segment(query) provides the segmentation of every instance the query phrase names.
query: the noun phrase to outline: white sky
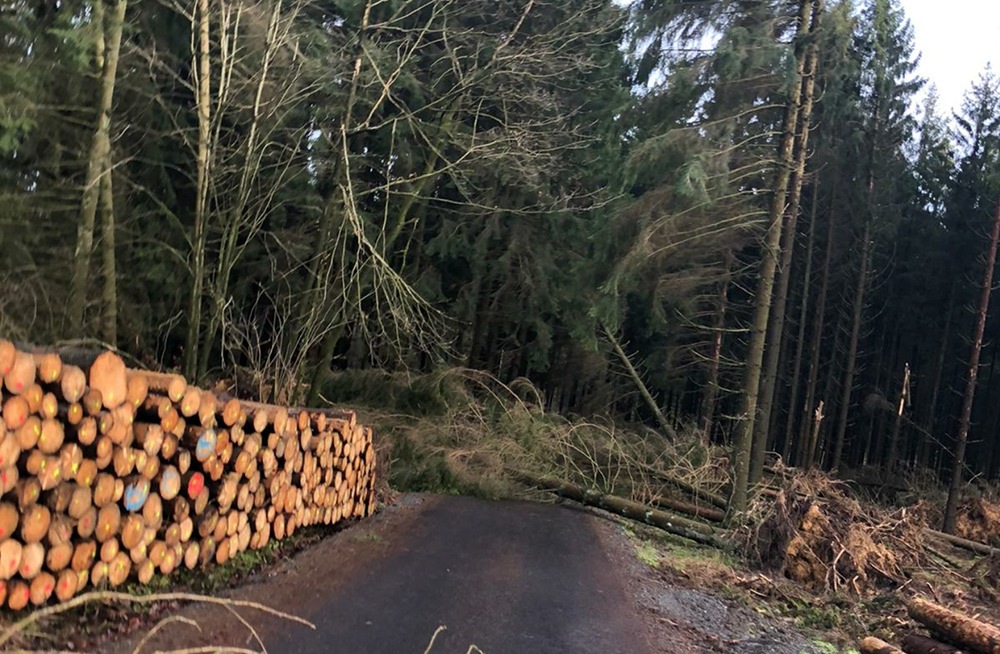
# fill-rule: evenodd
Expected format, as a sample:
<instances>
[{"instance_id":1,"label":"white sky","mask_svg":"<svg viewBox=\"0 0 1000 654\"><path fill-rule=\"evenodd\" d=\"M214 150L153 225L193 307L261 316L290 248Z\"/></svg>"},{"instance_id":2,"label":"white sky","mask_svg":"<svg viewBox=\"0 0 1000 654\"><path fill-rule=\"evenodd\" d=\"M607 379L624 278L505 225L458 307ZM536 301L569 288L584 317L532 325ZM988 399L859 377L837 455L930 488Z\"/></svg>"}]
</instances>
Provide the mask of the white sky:
<instances>
[{"instance_id":1,"label":"white sky","mask_svg":"<svg viewBox=\"0 0 1000 654\"><path fill-rule=\"evenodd\" d=\"M1000 0L901 0L901 5L912 23L915 33L916 46L921 55L919 75L936 86L940 97L939 112L946 117L959 107L963 96L990 61L995 73L1000 73Z\"/></svg>"}]
</instances>

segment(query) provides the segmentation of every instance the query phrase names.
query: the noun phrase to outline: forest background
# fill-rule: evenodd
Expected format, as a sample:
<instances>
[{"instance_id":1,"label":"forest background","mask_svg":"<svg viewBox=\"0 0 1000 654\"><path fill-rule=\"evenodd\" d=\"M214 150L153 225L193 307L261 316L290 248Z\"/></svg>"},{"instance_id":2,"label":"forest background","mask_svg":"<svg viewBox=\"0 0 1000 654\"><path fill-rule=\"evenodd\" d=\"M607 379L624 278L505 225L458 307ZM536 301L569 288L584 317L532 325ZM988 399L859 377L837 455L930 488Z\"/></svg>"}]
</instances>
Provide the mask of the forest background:
<instances>
[{"instance_id":1,"label":"forest background","mask_svg":"<svg viewBox=\"0 0 1000 654\"><path fill-rule=\"evenodd\" d=\"M412 378L450 369L481 371L502 382L530 381L537 403L550 412L651 425L667 438L681 429L732 451L733 508L740 511L770 452L802 467L923 471L943 481L1000 479L1000 396L995 321L987 320L1000 196L1000 85L986 69L953 115L944 115L918 75L912 29L898 0L637 0L624 6L607 0L95 0L12 0L0 10L0 333L21 343L101 343L116 347L144 366L179 370L193 380L232 379L242 394L288 403L351 402L378 378Z\"/></svg>"}]
</instances>

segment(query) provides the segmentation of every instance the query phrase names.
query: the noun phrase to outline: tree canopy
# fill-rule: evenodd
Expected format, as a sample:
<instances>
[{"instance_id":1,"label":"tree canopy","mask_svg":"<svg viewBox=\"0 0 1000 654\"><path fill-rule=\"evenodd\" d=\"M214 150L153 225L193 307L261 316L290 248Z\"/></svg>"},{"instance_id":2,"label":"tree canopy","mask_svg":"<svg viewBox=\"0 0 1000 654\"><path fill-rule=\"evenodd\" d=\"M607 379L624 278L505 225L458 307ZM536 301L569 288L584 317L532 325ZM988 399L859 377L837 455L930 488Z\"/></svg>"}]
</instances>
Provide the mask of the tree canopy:
<instances>
[{"instance_id":1,"label":"tree canopy","mask_svg":"<svg viewBox=\"0 0 1000 654\"><path fill-rule=\"evenodd\" d=\"M962 421L961 406L987 241L1000 193L1000 82L985 70L954 117L945 115L917 68L912 31L899 0L633 0L346 0L311 2L299 0L17 0L0 14L0 336L45 343L87 339L118 347L145 365L183 370L191 379L238 378L245 392L289 402L319 402L333 372L376 368L425 372L445 366L473 367L507 381L527 377L553 410L703 430L704 439L733 447L737 491L755 481L767 456L828 468L927 466L947 479ZM966 468L1000 479L1000 384L994 384L999 325L986 319Z\"/></svg>"}]
</instances>

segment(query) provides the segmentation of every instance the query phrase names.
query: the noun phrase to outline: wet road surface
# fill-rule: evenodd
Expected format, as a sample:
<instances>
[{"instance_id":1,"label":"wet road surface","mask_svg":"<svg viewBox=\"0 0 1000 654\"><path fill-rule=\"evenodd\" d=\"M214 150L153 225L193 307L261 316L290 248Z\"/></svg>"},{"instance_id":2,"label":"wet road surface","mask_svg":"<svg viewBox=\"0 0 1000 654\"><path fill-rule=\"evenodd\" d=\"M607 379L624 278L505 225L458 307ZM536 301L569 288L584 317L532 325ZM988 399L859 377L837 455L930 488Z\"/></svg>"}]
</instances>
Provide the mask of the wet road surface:
<instances>
[{"instance_id":1,"label":"wet road surface","mask_svg":"<svg viewBox=\"0 0 1000 654\"><path fill-rule=\"evenodd\" d=\"M388 547L325 598L309 601L310 611L300 614L316 623L316 631L292 627L263 637L270 652L296 654L326 654L333 651L372 654L423 653L439 625L448 627L436 639L432 652L465 654L473 644L488 654L596 654L647 652L643 627L599 540L594 517L569 507L509 502L493 502L463 497L440 497L428 503L405 538Z\"/></svg>"}]
</instances>

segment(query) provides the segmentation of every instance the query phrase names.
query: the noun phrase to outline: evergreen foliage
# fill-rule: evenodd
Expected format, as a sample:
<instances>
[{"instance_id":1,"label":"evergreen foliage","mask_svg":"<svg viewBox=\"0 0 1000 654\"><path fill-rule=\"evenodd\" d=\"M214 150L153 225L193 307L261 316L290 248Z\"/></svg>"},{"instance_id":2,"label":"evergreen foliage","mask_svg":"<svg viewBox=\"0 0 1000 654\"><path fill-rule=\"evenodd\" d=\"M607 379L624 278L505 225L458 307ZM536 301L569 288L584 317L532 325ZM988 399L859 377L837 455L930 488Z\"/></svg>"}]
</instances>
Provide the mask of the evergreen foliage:
<instances>
[{"instance_id":1,"label":"evergreen foliage","mask_svg":"<svg viewBox=\"0 0 1000 654\"><path fill-rule=\"evenodd\" d=\"M760 266L779 173L787 109L803 83L802 52L817 48L816 90L796 231L781 242L792 251L782 303L781 346L766 444L801 464L835 467L928 465L948 475L967 348L985 240L1000 191L1000 84L985 70L956 116L946 116L918 77L912 31L899 0L636 0L627 4L610 0L196 0L128 3L117 70L110 81L104 66L116 3L110 0L13 1L0 11L0 335L26 342L105 339L150 366L183 369L189 376L237 378L244 392L287 401L314 402L353 373L396 376L457 366L484 371L506 382L525 376L540 390L547 410L647 422L698 423L716 443L728 442L738 424ZM991 479L1000 478L1000 384L994 383L999 326L989 321L967 466ZM896 433L893 413L906 363L912 368L912 400ZM92 249L79 247L86 198L99 199ZM107 151L98 157L102 91L113 83ZM803 2L822 9L817 32L796 31ZM83 271L82 289L72 290L74 271Z\"/></svg>"}]
</instances>

